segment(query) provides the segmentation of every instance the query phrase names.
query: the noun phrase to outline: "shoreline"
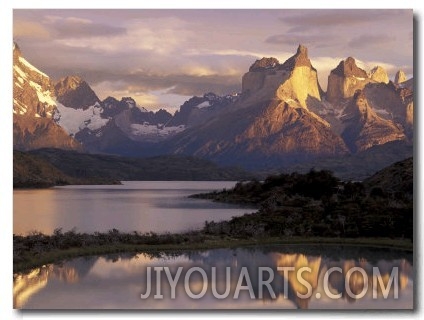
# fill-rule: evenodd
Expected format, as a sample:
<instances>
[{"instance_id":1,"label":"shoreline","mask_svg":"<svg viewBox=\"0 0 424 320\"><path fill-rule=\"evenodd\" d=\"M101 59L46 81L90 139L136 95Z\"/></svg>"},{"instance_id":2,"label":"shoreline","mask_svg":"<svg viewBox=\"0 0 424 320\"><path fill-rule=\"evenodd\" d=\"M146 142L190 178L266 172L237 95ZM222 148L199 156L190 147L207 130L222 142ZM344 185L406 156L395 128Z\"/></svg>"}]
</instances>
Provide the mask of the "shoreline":
<instances>
[{"instance_id":1,"label":"shoreline","mask_svg":"<svg viewBox=\"0 0 424 320\"><path fill-rule=\"evenodd\" d=\"M297 237L286 238L274 237L255 239L242 239L214 237L209 237L202 242L187 243L183 245L170 243L164 244L129 244L125 242L83 247L72 247L64 249L56 249L36 254L29 251L26 253L31 257L26 257L25 261L17 262L13 262L13 274L23 273L47 264L58 263L71 259L80 257L122 253L182 253L195 250L225 249L272 245L283 245L292 246L296 245L329 246L349 246L379 248L389 248L402 251L413 252L413 242L407 239L373 238L342 238L320 237L305 238Z\"/></svg>"}]
</instances>

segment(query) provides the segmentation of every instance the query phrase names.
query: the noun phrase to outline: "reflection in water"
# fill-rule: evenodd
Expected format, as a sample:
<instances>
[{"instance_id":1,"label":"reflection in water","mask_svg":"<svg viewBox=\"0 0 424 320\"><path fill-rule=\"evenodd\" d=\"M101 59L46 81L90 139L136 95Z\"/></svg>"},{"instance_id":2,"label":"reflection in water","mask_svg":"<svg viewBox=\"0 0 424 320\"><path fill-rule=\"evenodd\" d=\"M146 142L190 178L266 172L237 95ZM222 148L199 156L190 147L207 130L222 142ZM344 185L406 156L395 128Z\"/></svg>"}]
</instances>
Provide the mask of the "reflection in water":
<instances>
[{"instance_id":1,"label":"reflection in water","mask_svg":"<svg viewBox=\"0 0 424 320\"><path fill-rule=\"evenodd\" d=\"M286 308L316 309L323 308L360 309L380 308L413 309L413 271L410 254L393 251L369 251L356 258L351 258L359 252L350 253L348 246L342 255L330 255L321 248L309 249L307 255L299 247L289 250L286 246L249 249L220 249L201 252L190 252L182 255L150 256L145 254L119 255L74 259L61 265L48 265L25 274L14 275L14 307L26 309L74 308L83 309L121 308L126 309L169 309L214 308L218 309L233 308ZM168 267L174 277L179 266L184 268L176 287L176 299L171 299L171 290L165 274L161 274L161 284L160 289L163 299L154 299L157 289L156 284L158 280L156 272L152 271L152 293L146 300L140 299L140 294L146 293L147 268L156 266ZM360 267L366 272L368 289L364 297L356 299L348 294L345 283L346 274L353 267ZM393 283L387 299L384 299L382 290L373 287L373 267L378 267L384 287L387 287L393 267L398 267L398 278L399 298L394 300ZM206 272L208 283L204 283L199 273L193 273L190 279L190 290L197 295L205 284L209 290L200 300L191 299L186 293L183 280L187 270L197 265ZM258 273L259 267L271 267L275 272L271 285L276 297L271 296L268 289L263 290L263 297L259 299L259 290ZM211 292L212 267L216 268L216 289L221 295L226 291L226 267L230 267L230 293L227 299L217 300ZM360 294L365 286L364 278L358 271L349 277L348 285L353 294ZM247 267L251 284L248 289L240 290L239 299L233 299L241 271L243 267ZM297 293L306 294L308 289L296 276L296 272L303 267L309 267L311 272L303 272L301 277L311 285L312 294L307 298L299 298ZM328 279L328 290L333 294L341 294L340 299L330 299L324 288L324 278L327 271L334 267L340 268L342 272L333 272ZM294 271L286 275L281 271L277 271L277 267L293 267ZM377 298L373 300L373 290L377 292ZM255 299L250 298L249 291L253 292ZM376 258L383 253L387 258Z\"/></svg>"}]
</instances>

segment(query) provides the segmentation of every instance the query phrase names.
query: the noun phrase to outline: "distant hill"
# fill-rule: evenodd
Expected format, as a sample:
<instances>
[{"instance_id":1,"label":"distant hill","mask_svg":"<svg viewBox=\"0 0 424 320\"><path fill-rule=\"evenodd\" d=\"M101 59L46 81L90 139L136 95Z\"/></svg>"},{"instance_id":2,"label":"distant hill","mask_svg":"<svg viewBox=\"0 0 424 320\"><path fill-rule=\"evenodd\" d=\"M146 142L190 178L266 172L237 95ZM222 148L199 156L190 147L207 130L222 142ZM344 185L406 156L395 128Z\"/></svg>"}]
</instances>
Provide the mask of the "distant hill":
<instances>
[{"instance_id":1,"label":"distant hill","mask_svg":"<svg viewBox=\"0 0 424 320\"><path fill-rule=\"evenodd\" d=\"M397 162L390 166L383 169L372 176L363 181L366 188L370 189L375 188L380 188L386 192L400 192L412 196L413 194L413 157Z\"/></svg>"},{"instance_id":2,"label":"distant hill","mask_svg":"<svg viewBox=\"0 0 424 320\"><path fill-rule=\"evenodd\" d=\"M58 149L40 149L31 151L26 154L42 159L55 167L67 176L78 179L102 179L111 181L116 180L125 180L164 181L179 180L184 181L193 180L197 181L206 180L241 180L253 177L247 172L239 168L220 167L209 161L198 159L193 157L173 156L160 156L149 158L128 158L119 156L81 153L74 151L70 151Z\"/></svg>"},{"instance_id":3,"label":"distant hill","mask_svg":"<svg viewBox=\"0 0 424 320\"><path fill-rule=\"evenodd\" d=\"M393 141L383 145L375 146L362 152L352 155L325 158L290 166L283 167L280 171L288 173L296 171L300 173L305 173L313 168L316 170L328 170L333 171L334 175L344 180L352 180L361 181L369 177L378 171L396 162L413 156L413 145L402 141ZM260 176L265 176L274 172L265 172Z\"/></svg>"},{"instance_id":4,"label":"distant hill","mask_svg":"<svg viewBox=\"0 0 424 320\"><path fill-rule=\"evenodd\" d=\"M66 185L75 182L72 178L66 175L46 160L37 156L23 152L18 151L14 151L13 156L13 184L14 188L44 188L56 185Z\"/></svg>"}]
</instances>

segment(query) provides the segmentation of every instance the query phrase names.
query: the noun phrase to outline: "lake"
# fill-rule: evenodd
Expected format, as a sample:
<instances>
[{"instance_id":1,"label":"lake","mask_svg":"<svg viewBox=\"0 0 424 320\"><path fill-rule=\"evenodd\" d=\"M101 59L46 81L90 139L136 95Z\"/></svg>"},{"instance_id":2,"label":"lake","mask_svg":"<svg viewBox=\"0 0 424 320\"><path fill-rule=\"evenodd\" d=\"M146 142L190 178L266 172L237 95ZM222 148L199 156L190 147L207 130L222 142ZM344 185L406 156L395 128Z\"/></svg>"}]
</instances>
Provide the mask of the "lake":
<instances>
[{"instance_id":1,"label":"lake","mask_svg":"<svg viewBox=\"0 0 424 320\"><path fill-rule=\"evenodd\" d=\"M57 187L48 189L14 190L13 202L14 206L14 212L13 233L24 235L34 231L39 231L46 234L51 234L55 228L61 228L65 231L75 228L80 232L104 232L114 228L124 232L179 232L202 228L206 220L218 221L256 211L252 209L230 204L217 203L208 200L187 198L192 194L232 188L237 182L219 181L124 181L122 185L84 185Z\"/></svg>"},{"instance_id":2,"label":"lake","mask_svg":"<svg viewBox=\"0 0 424 320\"><path fill-rule=\"evenodd\" d=\"M117 254L73 259L59 264L53 264L34 269L28 272L14 275L14 307L24 309L229 309L376 309L413 309L413 278L412 253L389 249L343 246L330 246L276 245L270 246L230 249L219 249L172 254ZM269 268L263 279L268 280L271 271L274 275L269 288L260 285L258 271L262 267ZM175 295L173 300L171 287L164 274L167 267L174 280L180 267L181 275L174 284ZM298 293L307 294L306 285L294 274L302 268L310 268L301 278L310 285L309 296L299 298ZM213 282L217 293L222 294L229 288L229 293L226 299L218 299L212 290ZM239 282L243 269L247 270L249 281ZM282 271L276 268L293 267L293 272ZM348 275L352 267L360 271ZM189 288L184 285L188 274ZM388 289L384 294L381 285ZM235 299L239 284L241 289ZM155 267L163 270L163 272L155 271ZM148 287L149 278L151 286L150 293ZM199 269L204 270L204 279ZM198 269L189 274L194 267ZM215 279L212 271L215 267ZM390 284L391 274L394 278ZM330 275L326 281L326 274Z\"/></svg>"}]
</instances>

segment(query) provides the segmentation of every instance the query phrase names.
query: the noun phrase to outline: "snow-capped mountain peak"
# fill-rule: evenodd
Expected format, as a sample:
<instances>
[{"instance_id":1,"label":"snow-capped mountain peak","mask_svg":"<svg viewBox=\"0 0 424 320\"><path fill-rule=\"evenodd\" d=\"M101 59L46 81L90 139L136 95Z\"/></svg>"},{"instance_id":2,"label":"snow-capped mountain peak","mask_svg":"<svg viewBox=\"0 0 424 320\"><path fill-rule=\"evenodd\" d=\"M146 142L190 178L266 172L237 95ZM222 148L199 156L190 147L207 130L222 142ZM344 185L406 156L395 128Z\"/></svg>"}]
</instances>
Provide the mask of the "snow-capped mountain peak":
<instances>
[{"instance_id":1,"label":"snow-capped mountain peak","mask_svg":"<svg viewBox=\"0 0 424 320\"><path fill-rule=\"evenodd\" d=\"M21 55L20 48L15 44L13 58L14 62L13 67L14 95L14 103L13 110L14 114L22 115L26 115L34 117L46 117L51 118L55 110L56 104L50 78L44 73L35 67L24 58Z\"/></svg>"}]
</instances>

